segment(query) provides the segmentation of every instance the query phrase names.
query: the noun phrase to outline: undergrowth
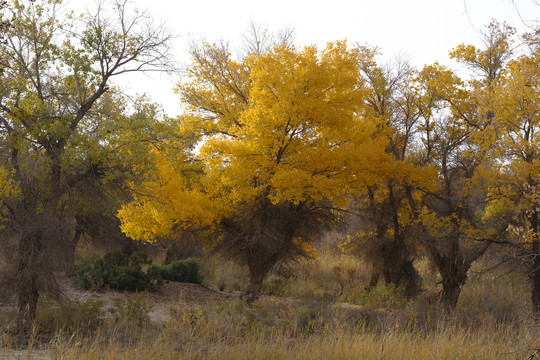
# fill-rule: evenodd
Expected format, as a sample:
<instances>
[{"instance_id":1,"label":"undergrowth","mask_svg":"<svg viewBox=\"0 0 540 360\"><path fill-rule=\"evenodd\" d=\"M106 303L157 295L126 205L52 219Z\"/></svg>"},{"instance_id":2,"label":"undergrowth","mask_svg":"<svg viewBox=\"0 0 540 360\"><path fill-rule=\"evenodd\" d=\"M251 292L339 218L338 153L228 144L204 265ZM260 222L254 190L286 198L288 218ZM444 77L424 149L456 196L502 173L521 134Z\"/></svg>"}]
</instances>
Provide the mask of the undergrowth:
<instances>
[{"instance_id":1,"label":"undergrowth","mask_svg":"<svg viewBox=\"0 0 540 360\"><path fill-rule=\"evenodd\" d=\"M75 279L76 285L84 289L90 289L97 290L108 289L134 291L152 290L161 287L164 280L202 284L203 277L199 269L198 260L192 258L175 261L169 264L161 266L154 264L148 255L141 253L132 255L128 257L118 251L106 254L103 258L91 258L80 268Z\"/></svg>"},{"instance_id":2,"label":"undergrowth","mask_svg":"<svg viewBox=\"0 0 540 360\"><path fill-rule=\"evenodd\" d=\"M74 304L40 303L33 342L28 348L20 350L12 340L15 313L0 313L0 359L41 351L49 358L93 360L98 359L291 359L528 359L540 345L540 325L529 312L528 284L525 278L517 274L471 272L455 312L443 313L437 301L437 277L422 261L416 265L423 275L427 290L414 299L406 298L399 288L382 284L370 292L363 290L368 281L369 267L347 255L324 254L318 259L299 262L286 269L277 268L264 283L265 295L250 307L241 301L217 301L196 305L181 302L171 305L169 319L159 322L151 321L152 306L143 292L126 300L115 300L111 310L105 311L101 302ZM201 273L213 274L208 285L217 287L227 275L226 269L232 269L235 280L221 286L234 287L235 281L243 281L244 271L227 263L219 265L219 272L208 268L212 261L202 261Z\"/></svg>"}]
</instances>

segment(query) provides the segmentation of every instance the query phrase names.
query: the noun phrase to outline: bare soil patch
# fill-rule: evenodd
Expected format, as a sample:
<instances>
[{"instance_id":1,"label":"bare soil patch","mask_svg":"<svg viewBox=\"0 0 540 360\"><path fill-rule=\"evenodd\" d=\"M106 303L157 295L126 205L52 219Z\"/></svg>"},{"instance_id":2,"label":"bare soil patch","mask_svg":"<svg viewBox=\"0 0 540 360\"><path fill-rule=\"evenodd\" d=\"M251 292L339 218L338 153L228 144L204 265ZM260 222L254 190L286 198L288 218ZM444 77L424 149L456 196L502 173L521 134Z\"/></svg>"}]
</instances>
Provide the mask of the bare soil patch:
<instances>
[{"instance_id":1,"label":"bare soil patch","mask_svg":"<svg viewBox=\"0 0 540 360\"><path fill-rule=\"evenodd\" d=\"M171 307L179 304L186 305L198 305L216 301L232 301L238 299L239 292L229 292L221 291L197 284L176 282L165 282L162 287L158 290L148 292L147 302L151 307L150 317L152 321L163 321L169 316ZM122 291L93 291L83 290L76 287L71 279L66 277L59 277L58 281L63 296L69 301L80 303L90 300L99 300L103 301L105 310L110 309L113 305L113 299L117 298L125 300L136 296L135 293Z\"/></svg>"}]
</instances>

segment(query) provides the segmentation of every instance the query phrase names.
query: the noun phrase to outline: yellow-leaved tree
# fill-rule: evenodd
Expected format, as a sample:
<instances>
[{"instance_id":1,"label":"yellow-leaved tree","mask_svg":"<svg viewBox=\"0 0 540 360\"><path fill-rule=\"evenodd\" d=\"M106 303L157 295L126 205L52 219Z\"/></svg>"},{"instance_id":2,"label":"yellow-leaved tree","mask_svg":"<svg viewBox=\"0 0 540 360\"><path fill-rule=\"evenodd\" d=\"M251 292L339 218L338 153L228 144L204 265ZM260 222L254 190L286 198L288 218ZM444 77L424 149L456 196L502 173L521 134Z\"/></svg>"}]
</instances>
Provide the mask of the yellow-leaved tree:
<instances>
[{"instance_id":1,"label":"yellow-leaved tree","mask_svg":"<svg viewBox=\"0 0 540 360\"><path fill-rule=\"evenodd\" d=\"M489 201L484 218L489 221L508 225L507 238L501 241L511 243L513 251L527 267L527 272L532 281L532 298L533 310L536 314L540 314L540 197L539 193L540 179L539 133L540 127L540 73L538 66L540 59L540 47L538 47L538 33L525 36L531 51L509 62L494 87L495 100L494 105L496 116L495 120L498 136L495 149L492 153L498 166L492 168L488 175L486 184L489 188L488 197Z\"/></svg>"},{"instance_id":2,"label":"yellow-leaved tree","mask_svg":"<svg viewBox=\"0 0 540 360\"><path fill-rule=\"evenodd\" d=\"M268 53L252 55L236 62L224 46L205 44L193 50L193 63L189 70L189 80L179 85L178 91L189 112L181 119L184 131L201 136L201 147L191 154L178 152L157 154L159 172L155 178L141 184L135 201L119 212L124 231L131 237L150 241L182 227L201 226L212 230L212 240L208 245L231 254L250 269L250 282L242 296L248 303L257 299L264 277L276 263L310 252L310 242L322 227L338 219L338 209L347 205L350 186L358 182L372 183L391 168L390 156L385 152L384 124L366 112L364 102L368 93L359 71L358 53L341 41L331 43L321 52L312 46L298 50L291 46L279 45Z\"/></svg>"},{"instance_id":3,"label":"yellow-leaved tree","mask_svg":"<svg viewBox=\"0 0 540 360\"><path fill-rule=\"evenodd\" d=\"M491 152L497 139L495 120L499 112L494 106L493 88L500 77L504 64L511 56L511 38L514 29L492 22L483 37L484 47L478 49L470 45L460 45L450 53L451 57L474 71L478 77L467 80L460 78L455 72L436 63L423 68L418 77L419 97L423 115L419 132L422 140L421 153L427 163L437 171L438 184L434 190L423 189L424 195L419 202L410 197L411 208L415 209L423 232L419 238L441 277L441 303L447 311L456 307L462 288L466 283L469 270L473 264L504 231L504 225L486 221L484 215L487 202L485 183L495 165Z\"/></svg>"},{"instance_id":4,"label":"yellow-leaved tree","mask_svg":"<svg viewBox=\"0 0 540 360\"><path fill-rule=\"evenodd\" d=\"M393 171L374 184L359 184L350 208L359 216L351 217L349 229L351 234L341 248L364 258L372 267L370 279L367 290L375 288L382 274L386 283L402 287L407 296L415 296L421 290L421 280L413 265L416 255L418 236L418 226L407 198L418 197L417 188L428 189L436 184L436 174L432 167L428 166L418 154L418 136L423 108L418 105L419 99L413 85L415 71L402 57L382 65L378 63L378 49L360 45L359 50L361 72L368 86L370 93L366 100L370 113L387 124L386 136L388 140L388 146L386 150L393 159Z\"/></svg>"}]
</instances>

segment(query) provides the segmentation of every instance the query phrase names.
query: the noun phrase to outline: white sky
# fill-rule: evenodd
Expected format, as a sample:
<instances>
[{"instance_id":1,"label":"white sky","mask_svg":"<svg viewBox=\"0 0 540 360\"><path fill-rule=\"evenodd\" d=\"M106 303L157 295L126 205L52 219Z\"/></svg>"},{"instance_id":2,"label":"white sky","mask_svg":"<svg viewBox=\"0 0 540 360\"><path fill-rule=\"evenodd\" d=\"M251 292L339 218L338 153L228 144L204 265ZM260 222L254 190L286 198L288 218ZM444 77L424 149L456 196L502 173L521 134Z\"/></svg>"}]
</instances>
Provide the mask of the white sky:
<instances>
[{"instance_id":1,"label":"white sky","mask_svg":"<svg viewBox=\"0 0 540 360\"><path fill-rule=\"evenodd\" d=\"M296 31L296 43L298 47L315 44L321 48L329 41L346 39L351 43L366 43L380 47L385 57L390 58L401 53L409 56L412 63L418 67L435 61L452 66L452 62L448 58L448 51L460 43L479 45L479 32L494 18L500 21L505 21L517 28L518 34L528 30L526 24L533 25L540 16L540 5L535 5L533 0L331 0L265 0L192 0L188 1L168 0L131 0L138 8L147 9L158 19L162 19L178 37L174 43L175 53L180 62L187 63L187 42L192 37L203 37L210 41L223 39L230 40L232 44L238 43L241 35L248 28L250 20L275 30L285 27L293 27ZM153 100L162 104L169 115L179 114L181 110L173 90L177 78L155 74L130 78L126 83L128 93L146 92ZM71 4L82 6L83 0L71 0Z\"/></svg>"}]
</instances>

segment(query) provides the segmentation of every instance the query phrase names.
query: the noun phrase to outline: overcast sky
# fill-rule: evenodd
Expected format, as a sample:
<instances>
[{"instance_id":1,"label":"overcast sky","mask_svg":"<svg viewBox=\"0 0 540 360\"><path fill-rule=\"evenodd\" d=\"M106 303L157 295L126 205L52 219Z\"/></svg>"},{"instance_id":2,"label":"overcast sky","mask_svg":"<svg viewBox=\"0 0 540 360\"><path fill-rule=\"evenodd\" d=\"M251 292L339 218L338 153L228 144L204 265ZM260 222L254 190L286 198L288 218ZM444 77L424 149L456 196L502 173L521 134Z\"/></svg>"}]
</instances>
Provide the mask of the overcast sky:
<instances>
[{"instance_id":1,"label":"overcast sky","mask_svg":"<svg viewBox=\"0 0 540 360\"><path fill-rule=\"evenodd\" d=\"M296 46L315 44L322 48L328 41L346 39L351 43L359 42L378 46L386 58L405 53L417 67L437 61L451 66L452 62L448 58L448 51L460 43L478 45L480 31L493 19L507 22L521 33L528 30L527 25L533 25L540 16L540 5L535 5L534 0L330 0L274 0L270 1L246 0L131 0L136 7L149 10L157 19L165 21L172 32L178 36L174 44L177 60L187 62L187 44L190 38L203 37L211 41L222 39L238 42L242 33L248 28L250 21L267 26L274 31L287 26L296 29ZM167 76L153 75L149 77L138 77L128 80L127 92L146 92L156 101L162 103L167 113L173 115L180 113L177 97L172 90L177 79ZM72 5L81 6L87 1L71 0Z\"/></svg>"}]
</instances>

